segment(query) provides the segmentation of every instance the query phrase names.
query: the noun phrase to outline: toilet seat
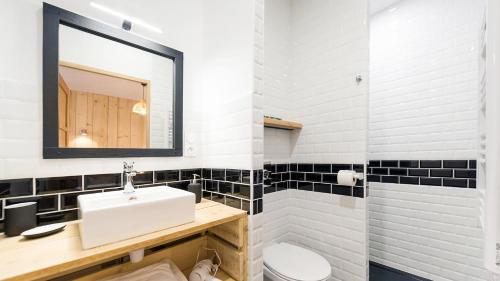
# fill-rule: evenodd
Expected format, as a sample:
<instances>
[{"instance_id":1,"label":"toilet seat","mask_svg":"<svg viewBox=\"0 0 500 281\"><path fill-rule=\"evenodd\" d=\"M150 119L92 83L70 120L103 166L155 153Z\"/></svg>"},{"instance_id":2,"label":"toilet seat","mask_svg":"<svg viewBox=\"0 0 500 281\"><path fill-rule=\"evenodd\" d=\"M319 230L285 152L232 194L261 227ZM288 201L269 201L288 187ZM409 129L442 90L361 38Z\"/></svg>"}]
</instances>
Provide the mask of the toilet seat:
<instances>
[{"instance_id":1,"label":"toilet seat","mask_svg":"<svg viewBox=\"0 0 500 281\"><path fill-rule=\"evenodd\" d=\"M273 274L281 279L291 281L322 281L328 279L331 275L331 266L325 258L314 252L297 246L286 243L279 243L266 247L263 251L264 266Z\"/></svg>"}]
</instances>

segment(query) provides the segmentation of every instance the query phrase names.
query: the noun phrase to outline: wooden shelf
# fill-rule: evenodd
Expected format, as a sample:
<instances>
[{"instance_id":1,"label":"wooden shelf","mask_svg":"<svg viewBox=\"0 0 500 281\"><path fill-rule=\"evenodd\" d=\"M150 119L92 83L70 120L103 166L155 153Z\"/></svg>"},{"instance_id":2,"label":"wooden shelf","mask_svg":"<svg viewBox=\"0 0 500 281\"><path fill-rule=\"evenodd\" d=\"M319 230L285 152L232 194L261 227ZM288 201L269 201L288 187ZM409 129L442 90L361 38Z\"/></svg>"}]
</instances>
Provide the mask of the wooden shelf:
<instances>
[{"instance_id":1,"label":"wooden shelf","mask_svg":"<svg viewBox=\"0 0 500 281\"><path fill-rule=\"evenodd\" d=\"M304 127L301 123L290 121L274 119L275 118L264 117L264 126L269 128L273 128L289 130L301 129Z\"/></svg>"}]
</instances>

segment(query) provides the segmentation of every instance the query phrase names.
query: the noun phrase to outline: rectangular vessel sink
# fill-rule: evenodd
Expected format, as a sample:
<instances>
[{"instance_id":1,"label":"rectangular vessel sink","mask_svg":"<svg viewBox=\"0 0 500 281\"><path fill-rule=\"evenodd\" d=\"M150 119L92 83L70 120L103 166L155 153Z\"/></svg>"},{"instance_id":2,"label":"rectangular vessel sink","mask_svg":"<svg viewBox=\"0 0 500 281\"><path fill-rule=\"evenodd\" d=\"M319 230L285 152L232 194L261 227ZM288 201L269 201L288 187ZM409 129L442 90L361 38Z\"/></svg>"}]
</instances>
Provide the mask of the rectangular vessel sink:
<instances>
[{"instance_id":1,"label":"rectangular vessel sink","mask_svg":"<svg viewBox=\"0 0 500 281\"><path fill-rule=\"evenodd\" d=\"M86 249L142 235L191 222L195 220L195 195L190 192L166 186L136 189L134 193L128 194L118 191L84 195L77 196L81 221L79 227L83 249Z\"/></svg>"}]
</instances>

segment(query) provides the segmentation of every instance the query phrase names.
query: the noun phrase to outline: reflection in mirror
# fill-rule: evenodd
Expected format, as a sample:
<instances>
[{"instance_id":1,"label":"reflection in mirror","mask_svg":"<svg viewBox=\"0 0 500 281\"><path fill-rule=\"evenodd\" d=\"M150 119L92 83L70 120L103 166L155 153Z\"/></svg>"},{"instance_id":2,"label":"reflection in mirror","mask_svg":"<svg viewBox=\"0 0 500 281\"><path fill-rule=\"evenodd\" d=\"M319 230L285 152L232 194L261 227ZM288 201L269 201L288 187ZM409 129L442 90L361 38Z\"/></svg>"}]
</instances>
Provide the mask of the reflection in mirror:
<instances>
[{"instance_id":1,"label":"reflection in mirror","mask_svg":"<svg viewBox=\"0 0 500 281\"><path fill-rule=\"evenodd\" d=\"M59 33L59 79L58 86L59 147L96 148L173 148L173 60L66 26L60 24Z\"/></svg>"}]
</instances>

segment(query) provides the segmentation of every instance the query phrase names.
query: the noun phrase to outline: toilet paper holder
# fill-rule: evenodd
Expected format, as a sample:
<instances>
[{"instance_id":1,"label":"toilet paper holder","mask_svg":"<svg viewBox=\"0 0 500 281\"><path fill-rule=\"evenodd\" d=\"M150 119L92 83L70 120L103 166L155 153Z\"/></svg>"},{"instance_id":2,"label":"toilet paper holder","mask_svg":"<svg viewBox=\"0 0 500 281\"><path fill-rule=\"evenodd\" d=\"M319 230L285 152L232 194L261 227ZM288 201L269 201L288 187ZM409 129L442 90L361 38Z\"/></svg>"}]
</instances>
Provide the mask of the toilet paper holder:
<instances>
[{"instance_id":1,"label":"toilet paper holder","mask_svg":"<svg viewBox=\"0 0 500 281\"><path fill-rule=\"evenodd\" d=\"M358 180L362 180L364 179L364 175L365 174L361 173L356 172L354 175L354 178Z\"/></svg>"},{"instance_id":2,"label":"toilet paper holder","mask_svg":"<svg viewBox=\"0 0 500 281\"><path fill-rule=\"evenodd\" d=\"M338 174L340 174L342 172L347 172L352 173L354 178L358 180L363 180L364 178L364 173L359 173L353 170L339 170Z\"/></svg>"}]
</instances>

